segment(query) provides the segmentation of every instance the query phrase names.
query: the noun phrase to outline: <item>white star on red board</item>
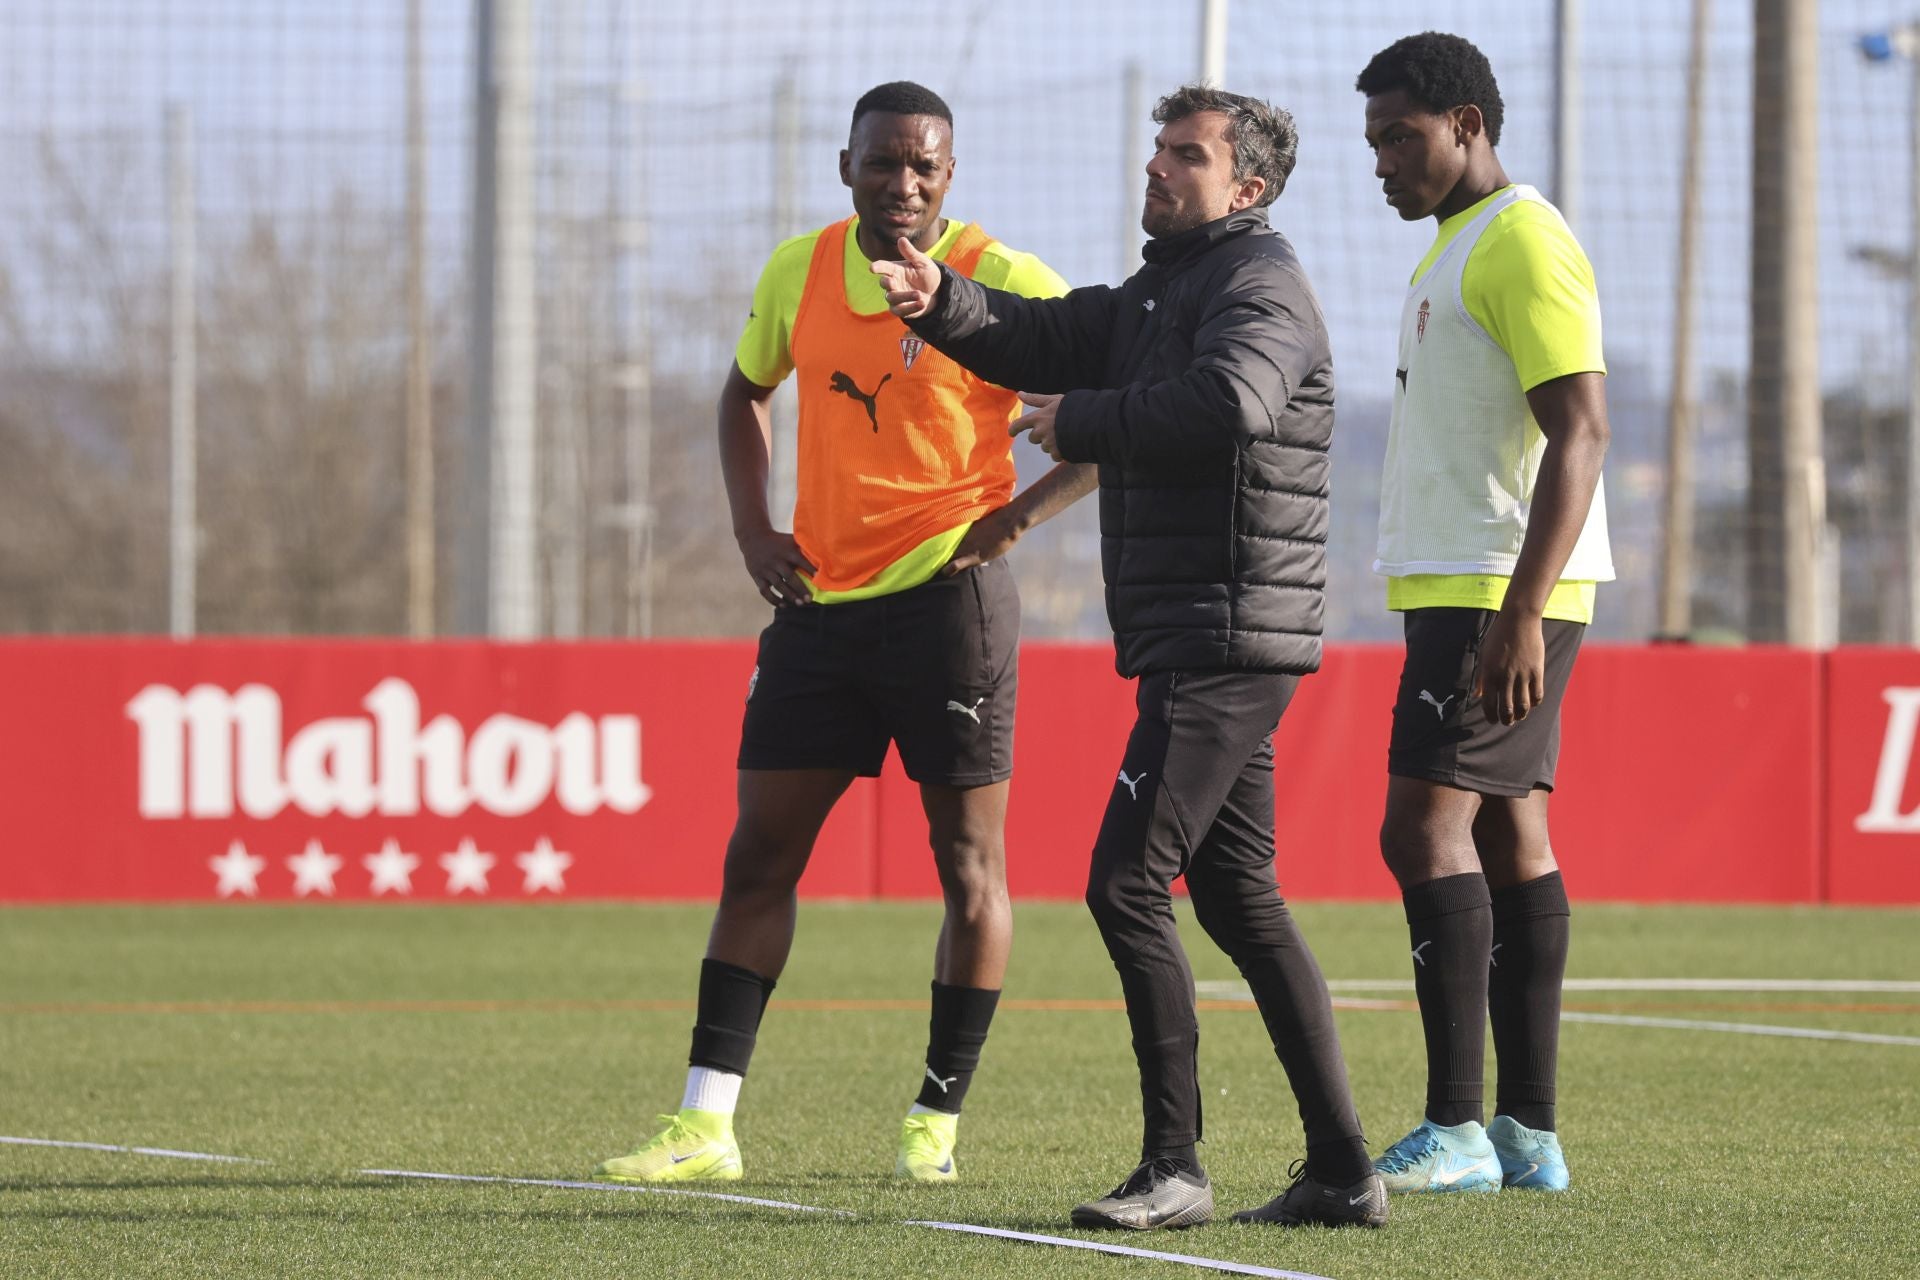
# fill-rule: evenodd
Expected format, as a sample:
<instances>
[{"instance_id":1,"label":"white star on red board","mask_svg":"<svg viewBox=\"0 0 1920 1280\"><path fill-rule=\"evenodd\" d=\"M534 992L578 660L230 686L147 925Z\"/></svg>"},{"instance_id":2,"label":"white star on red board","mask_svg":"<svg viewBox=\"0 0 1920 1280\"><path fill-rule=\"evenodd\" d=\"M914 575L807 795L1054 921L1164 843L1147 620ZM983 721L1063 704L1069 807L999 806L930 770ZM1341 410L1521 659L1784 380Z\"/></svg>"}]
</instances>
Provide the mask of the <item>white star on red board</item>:
<instances>
[{"instance_id":1,"label":"white star on red board","mask_svg":"<svg viewBox=\"0 0 1920 1280\"><path fill-rule=\"evenodd\" d=\"M257 896L257 880L268 864L264 858L250 854L242 841L232 841L224 855L209 860L208 865L218 876L217 894L224 899L238 893L250 898Z\"/></svg>"},{"instance_id":2,"label":"white star on red board","mask_svg":"<svg viewBox=\"0 0 1920 1280\"><path fill-rule=\"evenodd\" d=\"M390 892L402 895L411 895L411 874L421 864L418 856L402 851L395 839L388 837L377 854L367 855L361 859L364 867L370 872L370 893L375 896Z\"/></svg>"},{"instance_id":3,"label":"white star on red board","mask_svg":"<svg viewBox=\"0 0 1920 1280\"><path fill-rule=\"evenodd\" d=\"M455 852L441 855L438 860L448 876L446 891L450 897L465 891L484 896L488 891L487 875L497 860L493 855L480 852L471 838L462 838Z\"/></svg>"},{"instance_id":4,"label":"white star on red board","mask_svg":"<svg viewBox=\"0 0 1920 1280\"><path fill-rule=\"evenodd\" d=\"M548 838L543 835L536 840L533 850L515 856L514 861L525 874L523 893L534 894L544 889L555 894L565 893L563 876L573 860L570 854L555 850Z\"/></svg>"},{"instance_id":5,"label":"white star on red board","mask_svg":"<svg viewBox=\"0 0 1920 1280\"><path fill-rule=\"evenodd\" d=\"M288 868L294 875L293 891L296 896L304 897L316 892L330 898L334 893L334 876L344 864L343 857L326 852L318 839L310 839L301 853L285 860Z\"/></svg>"}]
</instances>

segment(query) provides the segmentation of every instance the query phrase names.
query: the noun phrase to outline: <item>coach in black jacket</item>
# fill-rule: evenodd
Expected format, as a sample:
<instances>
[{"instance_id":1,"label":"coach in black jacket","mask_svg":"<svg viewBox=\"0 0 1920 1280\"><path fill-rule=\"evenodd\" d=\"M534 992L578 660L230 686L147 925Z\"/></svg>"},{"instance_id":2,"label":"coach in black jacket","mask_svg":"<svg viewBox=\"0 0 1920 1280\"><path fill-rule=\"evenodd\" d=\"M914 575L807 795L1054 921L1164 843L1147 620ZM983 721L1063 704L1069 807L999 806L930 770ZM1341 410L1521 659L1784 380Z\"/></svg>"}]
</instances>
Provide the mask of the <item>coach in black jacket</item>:
<instances>
[{"instance_id":1,"label":"coach in black jacket","mask_svg":"<svg viewBox=\"0 0 1920 1280\"><path fill-rule=\"evenodd\" d=\"M1212 1217L1212 1190L1195 1152L1201 1128L1193 980L1173 922L1171 882L1184 873L1198 920L1248 980L1300 1105L1308 1156L1302 1177L1266 1206L1237 1216L1260 1222L1382 1225L1386 1195L1367 1158L1321 974L1275 886L1272 734L1298 680L1320 665L1333 399L1331 359L1322 315L1292 248L1265 215L1293 166L1297 142L1290 116L1254 99L1192 85L1160 101L1143 217L1146 265L1119 288L1082 288L1056 300L1031 301L974 284L902 244L903 262L877 264L895 311L919 334L978 375L1023 390L1032 411L1015 424L1056 459L1099 463L1103 568L1120 674L1137 678L1137 716L1093 852L1087 900L1122 980L1141 1077L1145 1130L1141 1165L1113 1194L1074 1209L1074 1223L1143 1229L1194 1225Z\"/></svg>"}]
</instances>

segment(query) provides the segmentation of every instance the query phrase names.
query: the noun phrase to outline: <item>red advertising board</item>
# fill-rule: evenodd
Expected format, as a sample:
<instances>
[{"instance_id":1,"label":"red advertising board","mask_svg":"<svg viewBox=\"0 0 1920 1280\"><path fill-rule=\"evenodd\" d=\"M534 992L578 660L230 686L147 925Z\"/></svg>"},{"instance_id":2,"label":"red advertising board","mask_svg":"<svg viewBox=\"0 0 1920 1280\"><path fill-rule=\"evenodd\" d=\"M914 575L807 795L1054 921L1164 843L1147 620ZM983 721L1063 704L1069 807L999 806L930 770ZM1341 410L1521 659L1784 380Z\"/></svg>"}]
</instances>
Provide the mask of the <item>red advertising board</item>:
<instances>
[{"instance_id":1,"label":"red advertising board","mask_svg":"<svg viewBox=\"0 0 1920 1280\"><path fill-rule=\"evenodd\" d=\"M1795 902L1817 901L1821 842L1821 655L1782 648L1715 649L1678 646L1591 646L1577 660L1564 712L1558 785L1551 804L1553 842L1573 896L1593 900Z\"/></svg>"},{"instance_id":2,"label":"red advertising board","mask_svg":"<svg viewBox=\"0 0 1920 1280\"><path fill-rule=\"evenodd\" d=\"M1842 903L1920 903L1920 778L1916 778L1916 738L1920 736L1920 651L1852 648L1828 655L1826 740L1827 852L1825 900Z\"/></svg>"},{"instance_id":3,"label":"red advertising board","mask_svg":"<svg viewBox=\"0 0 1920 1280\"><path fill-rule=\"evenodd\" d=\"M0 647L0 831L0 900L247 898L517 898L597 896L709 897L718 891L721 857L732 822L731 769L753 650L743 643L500 646L477 643L99 641L10 643ZM872 783L848 796L824 834L807 883L816 894L866 896L873 892Z\"/></svg>"},{"instance_id":4,"label":"red advertising board","mask_svg":"<svg viewBox=\"0 0 1920 1280\"><path fill-rule=\"evenodd\" d=\"M734 750L754 654L750 642L524 644L290 641L20 640L0 644L0 901L259 899L519 900L568 896L712 900L733 816ZM1575 897L1587 900L1920 902L1920 783L1911 776L1920 718L1920 654L1592 646L1581 656L1567 706L1553 839ZM1397 648L1334 647L1322 672L1304 681L1276 741L1277 850L1282 892L1295 899L1396 897L1376 848ZM1132 686L1115 677L1106 645L1026 646L1008 833L1010 887L1018 897L1076 898L1133 717ZM801 890L812 897L923 897L938 894L917 789L891 760L882 779L857 783L828 824Z\"/></svg>"},{"instance_id":5,"label":"red advertising board","mask_svg":"<svg viewBox=\"0 0 1920 1280\"><path fill-rule=\"evenodd\" d=\"M1398 891L1379 854L1378 838L1386 792L1386 765L1393 704L1403 655L1399 647L1357 646L1329 649L1320 672L1303 680L1275 738L1276 806L1276 868L1283 895L1292 899L1398 898Z\"/></svg>"}]
</instances>

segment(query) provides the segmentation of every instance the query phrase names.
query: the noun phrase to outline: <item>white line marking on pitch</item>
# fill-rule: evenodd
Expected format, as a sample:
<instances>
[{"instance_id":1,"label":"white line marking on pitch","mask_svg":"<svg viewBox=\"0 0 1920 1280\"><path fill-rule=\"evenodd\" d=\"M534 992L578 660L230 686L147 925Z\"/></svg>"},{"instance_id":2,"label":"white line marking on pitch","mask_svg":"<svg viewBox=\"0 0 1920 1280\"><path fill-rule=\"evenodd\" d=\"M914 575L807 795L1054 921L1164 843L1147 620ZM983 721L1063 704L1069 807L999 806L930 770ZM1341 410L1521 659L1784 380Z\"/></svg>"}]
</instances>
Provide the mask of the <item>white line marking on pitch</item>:
<instances>
[{"instance_id":1,"label":"white line marking on pitch","mask_svg":"<svg viewBox=\"0 0 1920 1280\"><path fill-rule=\"evenodd\" d=\"M1715 1032L1815 1040L1920 1047L1920 1037L1790 1026L1583 1012L1562 1012L1562 1022ZM1736 985L1711 987L1675 986L1643 989L1678 990L1801 990L1846 991L1901 989L1907 984L1887 983L1879 984L1839 984L1831 986L1791 985L1765 986ZM1219 998L1252 999L1251 994L1243 984L1221 981L1196 984L1197 992ZM1335 1009L1388 1010L1400 1008L1405 1002L1346 998L1333 999ZM1354 984L1350 989L1384 989L1389 983ZM1585 989L1633 989L1622 987L1590 987ZM1698 982L1716 980L1669 980Z\"/></svg>"},{"instance_id":2,"label":"white line marking on pitch","mask_svg":"<svg viewBox=\"0 0 1920 1280\"><path fill-rule=\"evenodd\" d=\"M1665 1029L1696 1030L1792 1038L1920 1047L1920 1037L1902 1036L1777 1025L1674 1019L1597 1013L1563 1012L1562 1021Z\"/></svg>"},{"instance_id":3,"label":"white line marking on pitch","mask_svg":"<svg viewBox=\"0 0 1920 1280\"><path fill-rule=\"evenodd\" d=\"M705 1198L794 1211L850 1217L858 1216L852 1211L723 1193L590 1181L553 1180L377 1169L362 1169L355 1172L370 1176L475 1183L488 1183Z\"/></svg>"},{"instance_id":4,"label":"white line marking on pitch","mask_svg":"<svg viewBox=\"0 0 1920 1280\"><path fill-rule=\"evenodd\" d=\"M1920 981L1894 980L1837 980L1690 978L1576 978L1564 980L1562 990L1600 992L1645 992L1818 993L1920 993ZM1414 990L1411 979L1359 979L1355 980L1328 980L1330 992L1378 992ZM1252 999L1245 983L1233 980L1209 980L1195 983L1197 994L1218 998Z\"/></svg>"},{"instance_id":5,"label":"white line marking on pitch","mask_svg":"<svg viewBox=\"0 0 1920 1280\"><path fill-rule=\"evenodd\" d=\"M1682 978L1650 978L1646 979L1568 979L1563 984L1563 989L1591 991L1787 992L1843 993L1920 993L1920 981L1857 980L1745 979Z\"/></svg>"},{"instance_id":6,"label":"white line marking on pitch","mask_svg":"<svg viewBox=\"0 0 1920 1280\"><path fill-rule=\"evenodd\" d=\"M916 1226L1032 1243L1093 1251L1113 1255L1166 1261L1230 1273L1290 1280L1326 1280L1326 1278L1309 1274L1197 1256L1151 1250L964 1224L934 1221L908 1220L905 1225Z\"/></svg>"},{"instance_id":7,"label":"white line marking on pitch","mask_svg":"<svg viewBox=\"0 0 1920 1280\"><path fill-rule=\"evenodd\" d=\"M724 1193L601 1182L522 1178L383 1169L360 1169L355 1172L363 1176L464 1183L499 1184L702 1198L800 1212L855 1218L861 1216L847 1210ZM1320 1276L1196 1256L1156 1251L958 1223L910 1220L905 1225L1171 1262L1229 1273L1289 1280L1327 1280ZM52 1147L201 1161L264 1164L272 1162L248 1157L100 1143L0 1136L0 1144Z\"/></svg>"},{"instance_id":8,"label":"white line marking on pitch","mask_svg":"<svg viewBox=\"0 0 1920 1280\"><path fill-rule=\"evenodd\" d=\"M269 1162L246 1157L158 1148L6 1136L0 1136L0 1144L7 1144L89 1150L198 1161L264 1164Z\"/></svg>"}]
</instances>

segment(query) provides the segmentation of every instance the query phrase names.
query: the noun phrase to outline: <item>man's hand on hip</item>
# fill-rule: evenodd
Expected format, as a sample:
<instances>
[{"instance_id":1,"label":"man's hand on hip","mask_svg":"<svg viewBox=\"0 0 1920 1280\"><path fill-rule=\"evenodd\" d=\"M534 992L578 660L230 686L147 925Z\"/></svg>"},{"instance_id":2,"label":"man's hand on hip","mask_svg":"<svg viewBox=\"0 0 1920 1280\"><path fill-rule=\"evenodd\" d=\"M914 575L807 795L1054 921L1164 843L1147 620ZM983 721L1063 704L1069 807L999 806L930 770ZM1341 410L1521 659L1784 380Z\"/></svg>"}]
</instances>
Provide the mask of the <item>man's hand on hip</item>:
<instances>
[{"instance_id":1,"label":"man's hand on hip","mask_svg":"<svg viewBox=\"0 0 1920 1280\"><path fill-rule=\"evenodd\" d=\"M737 540L747 570L756 588L765 600L778 608L812 604L812 592L799 574L816 572L816 568L800 550L792 534L771 529L741 536Z\"/></svg>"},{"instance_id":2,"label":"man's hand on hip","mask_svg":"<svg viewBox=\"0 0 1920 1280\"><path fill-rule=\"evenodd\" d=\"M931 307L941 284L941 274L937 263L918 249L905 236L896 241L903 258L895 261L872 262L871 271L879 277L892 313L900 318L910 320L925 314Z\"/></svg>"}]
</instances>

